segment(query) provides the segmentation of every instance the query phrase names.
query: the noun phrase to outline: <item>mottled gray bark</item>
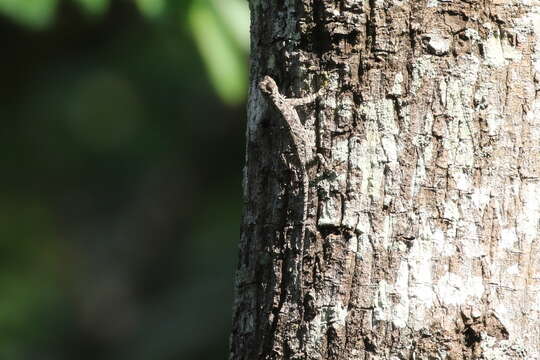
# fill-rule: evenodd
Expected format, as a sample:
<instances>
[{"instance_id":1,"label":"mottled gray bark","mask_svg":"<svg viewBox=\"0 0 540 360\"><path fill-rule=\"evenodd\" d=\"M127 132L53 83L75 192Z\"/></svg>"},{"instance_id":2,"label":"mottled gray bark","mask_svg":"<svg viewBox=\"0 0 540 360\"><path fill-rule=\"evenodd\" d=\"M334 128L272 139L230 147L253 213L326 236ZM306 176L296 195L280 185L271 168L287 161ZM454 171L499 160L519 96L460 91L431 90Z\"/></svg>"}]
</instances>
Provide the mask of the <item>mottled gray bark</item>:
<instances>
[{"instance_id":1,"label":"mottled gray bark","mask_svg":"<svg viewBox=\"0 0 540 360\"><path fill-rule=\"evenodd\" d=\"M237 278L231 356L232 360L284 359L538 359L540 355L540 181L540 2L533 0L456 1L448 0L250 0L252 23L251 88L248 107L247 150L244 190L245 203ZM325 89L323 98L298 110L314 149L327 161L326 169L315 163L307 167L310 183L304 236L300 235L304 199L298 161L281 117L260 93L257 84L266 74L273 77L286 97L301 97Z\"/></svg>"}]
</instances>

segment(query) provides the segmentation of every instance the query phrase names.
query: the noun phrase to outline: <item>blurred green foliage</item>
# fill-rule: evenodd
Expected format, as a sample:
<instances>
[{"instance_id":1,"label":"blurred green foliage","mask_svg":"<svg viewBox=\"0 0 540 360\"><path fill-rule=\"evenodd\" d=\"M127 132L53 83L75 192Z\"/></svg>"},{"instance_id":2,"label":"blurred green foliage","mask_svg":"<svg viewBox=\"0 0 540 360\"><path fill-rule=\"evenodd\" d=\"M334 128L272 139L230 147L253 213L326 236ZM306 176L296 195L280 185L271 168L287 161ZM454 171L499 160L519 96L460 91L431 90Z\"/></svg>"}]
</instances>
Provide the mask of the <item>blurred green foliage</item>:
<instances>
[{"instance_id":1,"label":"blurred green foliage","mask_svg":"<svg viewBox=\"0 0 540 360\"><path fill-rule=\"evenodd\" d=\"M217 92L224 101L230 104L238 104L245 99L247 79L246 55L249 47L249 11L247 1L243 0L184 0L189 6L187 23L196 42L201 55L206 65L209 76ZM0 0L0 13L25 26L38 30L51 26L58 6L58 0ZM156 20L165 15L175 18L173 0L170 5L166 0L133 0L141 13L149 19ZM102 16L109 7L112 0L69 0L75 2L88 14L94 16ZM180 20L182 16L176 16Z\"/></svg>"},{"instance_id":2,"label":"blurred green foliage","mask_svg":"<svg viewBox=\"0 0 540 360\"><path fill-rule=\"evenodd\" d=\"M0 12L20 23L26 26L38 29L49 25L54 15L57 5L57 0L0 0Z\"/></svg>"},{"instance_id":3,"label":"blurred green foliage","mask_svg":"<svg viewBox=\"0 0 540 360\"><path fill-rule=\"evenodd\" d=\"M233 275L241 203L240 180L243 146L248 14L244 0L195 0L177 1L155 0L0 0L0 32L4 45L0 69L0 116L4 123L0 136L0 194L0 359L79 360L138 360L205 359L226 357L231 316Z\"/></svg>"},{"instance_id":4,"label":"blurred green foliage","mask_svg":"<svg viewBox=\"0 0 540 360\"><path fill-rule=\"evenodd\" d=\"M189 24L204 60L213 83L221 97L228 103L237 103L244 99L247 81L246 70L244 59L248 49L248 39L245 35L249 24L247 20L247 2L242 0L230 0L226 3L222 0L200 0L193 1L189 13Z\"/></svg>"},{"instance_id":5,"label":"blurred green foliage","mask_svg":"<svg viewBox=\"0 0 540 360\"><path fill-rule=\"evenodd\" d=\"M75 1L79 4L84 11L91 15L101 15L108 9L109 5L109 0L73 0Z\"/></svg>"}]
</instances>

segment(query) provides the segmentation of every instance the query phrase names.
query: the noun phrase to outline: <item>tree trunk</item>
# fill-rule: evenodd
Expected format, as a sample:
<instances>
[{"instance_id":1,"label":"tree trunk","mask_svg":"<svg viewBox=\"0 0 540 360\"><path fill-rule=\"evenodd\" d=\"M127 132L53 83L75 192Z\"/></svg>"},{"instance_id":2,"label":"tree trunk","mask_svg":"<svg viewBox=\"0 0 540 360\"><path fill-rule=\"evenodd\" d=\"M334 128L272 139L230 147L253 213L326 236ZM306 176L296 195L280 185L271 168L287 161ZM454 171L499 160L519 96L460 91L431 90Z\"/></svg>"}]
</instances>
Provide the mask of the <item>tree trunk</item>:
<instances>
[{"instance_id":1,"label":"tree trunk","mask_svg":"<svg viewBox=\"0 0 540 360\"><path fill-rule=\"evenodd\" d=\"M249 95L244 199L245 203L237 277L231 360L282 359L539 359L540 353L540 179L540 3L535 0L422 0L251 0L252 23L251 90ZM270 74L286 97L303 97L323 89L325 94L314 103L297 108L306 132L306 142L327 164L307 164L308 196L303 196L301 166L284 119L257 87L263 76ZM307 198L307 216L303 216L304 198Z\"/></svg>"}]
</instances>

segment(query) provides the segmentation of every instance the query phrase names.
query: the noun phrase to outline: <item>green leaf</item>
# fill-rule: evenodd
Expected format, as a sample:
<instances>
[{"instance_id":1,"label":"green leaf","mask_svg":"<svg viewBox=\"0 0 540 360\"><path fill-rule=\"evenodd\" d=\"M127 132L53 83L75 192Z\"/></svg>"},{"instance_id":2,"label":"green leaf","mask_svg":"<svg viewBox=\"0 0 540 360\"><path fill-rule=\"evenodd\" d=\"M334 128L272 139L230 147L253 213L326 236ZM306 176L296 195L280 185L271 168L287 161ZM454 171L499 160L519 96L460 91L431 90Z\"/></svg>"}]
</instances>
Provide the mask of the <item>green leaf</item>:
<instances>
[{"instance_id":1,"label":"green leaf","mask_svg":"<svg viewBox=\"0 0 540 360\"><path fill-rule=\"evenodd\" d=\"M75 0L81 7L83 9L88 13L91 15L101 15L108 9L109 5L109 0Z\"/></svg>"},{"instance_id":2,"label":"green leaf","mask_svg":"<svg viewBox=\"0 0 540 360\"><path fill-rule=\"evenodd\" d=\"M250 25L249 20L249 9L248 2L244 0L229 0L225 1L221 0L212 0L212 4L216 9L222 21L234 38L237 44L247 53L249 50L249 29Z\"/></svg>"},{"instance_id":3,"label":"green leaf","mask_svg":"<svg viewBox=\"0 0 540 360\"><path fill-rule=\"evenodd\" d=\"M149 18L155 18L161 16L164 11L166 7L166 0L136 0L137 6L142 13Z\"/></svg>"},{"instance_id":4,"label":"green leaf","mask_svg":"<svg viewBox=\"0 0 540 360\"><path fill-rule=\"evenodd\" d=\"M57 0L0 0L0 12L9 18L16 22L34 29L42 29L46 27L51 23L54 16L57 5Z\"/></svg>"},{"instance_id":5,"label":"green leaf","mask_svg":"<svg viewBox=\"0 0 540 360\"><path fill-rule=\"evenodd\" d=\"M220 20L218 13L211 2L204 0L198 0L193 2L188 14L189 25L192 31L194 38L207 69L210 79L219 95L223 101L229 104L236 104L241 103L245 98L247 85L247 69L244 52L237 46L233 37L229 35L226 28Z\"/></svg>"}]
</instances>

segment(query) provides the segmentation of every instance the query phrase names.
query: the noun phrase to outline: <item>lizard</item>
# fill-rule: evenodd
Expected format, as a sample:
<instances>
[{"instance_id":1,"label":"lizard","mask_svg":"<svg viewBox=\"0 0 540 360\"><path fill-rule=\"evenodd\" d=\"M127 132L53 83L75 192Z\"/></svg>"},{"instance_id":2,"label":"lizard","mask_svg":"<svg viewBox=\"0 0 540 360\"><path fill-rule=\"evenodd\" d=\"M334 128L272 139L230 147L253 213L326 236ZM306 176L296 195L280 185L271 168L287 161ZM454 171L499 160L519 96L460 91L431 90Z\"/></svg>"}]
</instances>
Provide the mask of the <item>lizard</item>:
<instances>
[{"instance_id":1,"label":"lizard","mask_svg":"<svg viewBox=\"0 0 540 360\"><path fill-rule=\"evenodd\" d=\"M295 107L309 104L313 102L324 93L322 89L315 93L302 98L287 98L281 94L275 81L269 76L265 76L259 83L259 88L262 93L279 112L292 139L293 147L295 154L298 159L300 168L300 175L302 182L302 200L303 204L301 224L300 243L300 271L303 271L303 255L306 227L309 197L309 187L308 164L312 163L314 160L318 160L324 167L326 163L322 155L318 153L313 157L313 144L309 143L309 138L305 127L301 121ZM301 289L303 284L299 284Z\"/></svg>"}]
</instances>

